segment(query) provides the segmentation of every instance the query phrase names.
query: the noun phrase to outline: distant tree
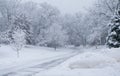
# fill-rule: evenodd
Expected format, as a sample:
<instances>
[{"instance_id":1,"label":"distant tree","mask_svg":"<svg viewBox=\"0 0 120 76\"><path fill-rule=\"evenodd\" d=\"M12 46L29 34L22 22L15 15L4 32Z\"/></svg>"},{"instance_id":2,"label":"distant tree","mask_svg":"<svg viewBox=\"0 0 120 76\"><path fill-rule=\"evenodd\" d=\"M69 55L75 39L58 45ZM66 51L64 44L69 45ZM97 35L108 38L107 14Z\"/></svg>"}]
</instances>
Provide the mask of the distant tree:
<instances>
[{"instance_id":1,"label":"distant tree","mask_svg":"<svg viewBox=\"0 0 120 76\"><path fill-rule=\"evenodd\" d=\"M53 24L58 22L59 16L60 13L58 9L52 6L47 3L41 3L39 9L38 7L36 11L33 15L34 19L33 17L33 30L34 40L36 45L40 45L44 46L44 44L46 41L47 31Z\"/></svg>"},{"instance_id":2,"label":"distant tree","mask_svg":"<svg viewBox=\"0 0 120 76\"><path fill-rule=\"evenodd\" d=\"M65 15L62 20L63 20L62 27L63 25L64 30L66 30L68 37L68 44L71 45L78 46L82 45L85 46L87 44L86 41L88 30L86 30L86 29L90 28L86 26L87 24L88 18L85 22L84 19L85 21L84 16L84 15L80 13L78 13L74 15Z\"/></svg>"},{"instance_id":3,"label":"distant tree","mask_svg":"<svg viewBox=\"0 0 120 76\"><path fill-rule=\"evenodd\" d=\"M64 30L62 30L62 27L58 24L54 23L48 30L47 41L47 46L49 47L53 47L55 50L59 47L61 47L65 45L67 40L67 36Z\"/></svg>"},{"instance_id":4,"label":"distant tree","mask_svg":"<svg viewBox=\"0 0 120 76\"><path fill-rule=\"evenodd\" d=\"M96 49L98 45L101 45L101 35L102 31L101 33L101 28L95 28L94 30L96 31L93 31L89 34L91 35L88 35L87 41L89 45L94 46L96 46Z\"/></svg>"},{"instance_id":5,"label":"distant tree","mask_svg":"<svg viewBox=\"0 0 120 76\"><path fill-rule=\"evenodd\" d=\"M0 13L2 20L1 18L0 22L1 20L0 25L3 27L1 28L0 29L2 29L2 31L6 31L6 30L10 29L12 24L11 25L13 17L14 16L17 14L18 10L17 9L20 3L20 0L0 0Z\"/></svg>"}]
</instances>

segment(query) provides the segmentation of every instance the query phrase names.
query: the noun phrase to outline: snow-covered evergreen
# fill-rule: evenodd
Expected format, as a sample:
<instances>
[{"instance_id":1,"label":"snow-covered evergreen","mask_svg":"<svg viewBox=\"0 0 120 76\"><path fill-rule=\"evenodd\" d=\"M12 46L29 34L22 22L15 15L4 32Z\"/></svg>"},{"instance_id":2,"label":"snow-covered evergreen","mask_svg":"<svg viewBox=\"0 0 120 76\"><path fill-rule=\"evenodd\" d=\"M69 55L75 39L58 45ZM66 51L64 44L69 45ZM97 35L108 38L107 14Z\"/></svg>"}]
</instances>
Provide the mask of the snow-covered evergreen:
<instances>
[{"instance_id":1,"label":"snow-covered evergreen","mask_svg":"<svg viewBox=\"0 0 120 76\"><path fill-rule=\"evenodd\" d=\"M107 38L107 44L109 47L113 47L116 48L120 47L120 9L118 9L116 13L112 19L110 24L109 25L110 28L108 37Z\"/></svg>"}]
</instances>

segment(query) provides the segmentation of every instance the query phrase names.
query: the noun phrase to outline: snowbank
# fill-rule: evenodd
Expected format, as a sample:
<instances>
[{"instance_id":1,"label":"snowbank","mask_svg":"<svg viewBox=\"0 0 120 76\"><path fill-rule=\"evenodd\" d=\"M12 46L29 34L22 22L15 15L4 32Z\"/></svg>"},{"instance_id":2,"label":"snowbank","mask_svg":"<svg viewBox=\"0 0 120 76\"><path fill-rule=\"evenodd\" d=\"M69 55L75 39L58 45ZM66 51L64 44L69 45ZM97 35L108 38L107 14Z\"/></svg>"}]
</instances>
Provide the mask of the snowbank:
<instances>
[{"instance_id":1,"label":"snowbank","mask_svg":"<svg viewBox=\"0 0 120 76\"><path fill-rule=\"evenodd\" d=\"M107 56L105 56L101 54L88 52L80 55L79 55L73 59L77 59L75 60L72 59L74 58L70 59L73 61L70 62L68 67L71 69L75 69L88 68L93 68L104 67L110 64L112 64L116 62L116 60Z\"/></svg>"},{"instance_id":2,"label":"snowbank","mask_svg":"<svg viewBox=\"0 0 120 76\"><path fill-rule=\"evenodd\" d=\"M119 63L120 55L120 49L113 49L103 48L103 47L98 49L92 48L87 49L89 48L85 49L87 50L84 49L85 52L78 55L70 59L58 66L54 68L47 71L42 72L36 75L37 76L120 76L120 61Z\"/></svg>"}]
</instances>

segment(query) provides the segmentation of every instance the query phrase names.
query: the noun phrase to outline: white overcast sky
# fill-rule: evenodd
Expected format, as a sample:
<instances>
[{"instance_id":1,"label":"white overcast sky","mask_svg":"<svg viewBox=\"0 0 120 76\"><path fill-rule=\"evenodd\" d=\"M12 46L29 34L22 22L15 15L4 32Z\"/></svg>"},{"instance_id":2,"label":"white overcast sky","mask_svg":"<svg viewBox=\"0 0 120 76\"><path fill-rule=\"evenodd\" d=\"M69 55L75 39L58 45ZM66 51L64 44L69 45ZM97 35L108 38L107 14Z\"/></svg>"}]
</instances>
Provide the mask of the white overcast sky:
<instances>
[{"instance_id":1,"label":"white overcast sky","mask_svg":"<svg viewBox=\"0 0 120 76\"><path fill-rule=\"evenodd\" d=\"M61 12L65 14L66 13L70 13L71 14L81 11L82 12L86 12L84 11L90 7L92 7L93 3L94 5L95 0L33 0L31 1L42 3L42 2L46 2L52 5L57 7ZM29 1L31 0L27 0Z\"/></svg>"}]
</instances>

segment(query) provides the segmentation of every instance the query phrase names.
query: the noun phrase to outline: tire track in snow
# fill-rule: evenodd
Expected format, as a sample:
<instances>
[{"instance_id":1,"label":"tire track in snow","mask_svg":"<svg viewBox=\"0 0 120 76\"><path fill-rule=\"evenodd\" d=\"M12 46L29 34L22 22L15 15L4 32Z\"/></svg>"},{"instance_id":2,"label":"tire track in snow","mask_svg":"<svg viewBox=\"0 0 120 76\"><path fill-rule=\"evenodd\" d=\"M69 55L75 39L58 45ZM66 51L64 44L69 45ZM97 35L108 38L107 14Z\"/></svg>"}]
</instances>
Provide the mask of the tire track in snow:
<instances>
[{"instance_id":1,"label":"tire track in snow","mask_svg":"<svg viewBox=\"0 0 120 76\"><path fill-rule=\"evenodd\" d=\"M60 64L64 62L70 58L78 54L78 52L72 52L71 54L65 55L64 56L62 55L60 56L60 58L56 58L49 61L46 61L46 62L40 64L37 64L33 66L27 67L27 68L23 68L15 71L9 72L8 73L2 75L2 76L34 76L36 74L41 72L50 69L59 65ZM62 57L61 57L62 56Z\"/></svg>"}]
</instances>

